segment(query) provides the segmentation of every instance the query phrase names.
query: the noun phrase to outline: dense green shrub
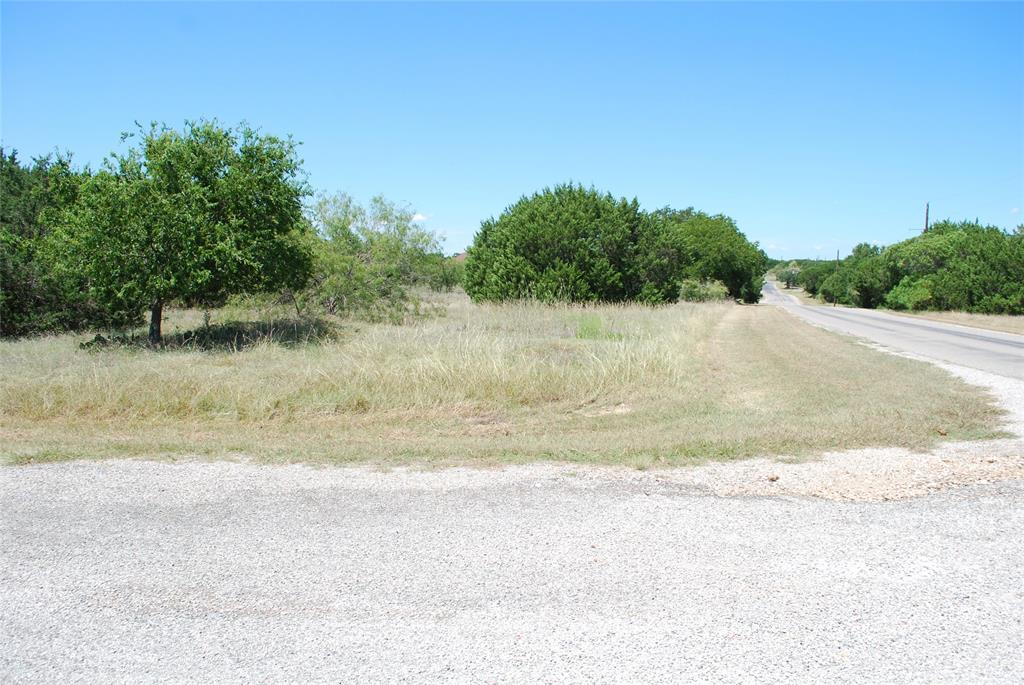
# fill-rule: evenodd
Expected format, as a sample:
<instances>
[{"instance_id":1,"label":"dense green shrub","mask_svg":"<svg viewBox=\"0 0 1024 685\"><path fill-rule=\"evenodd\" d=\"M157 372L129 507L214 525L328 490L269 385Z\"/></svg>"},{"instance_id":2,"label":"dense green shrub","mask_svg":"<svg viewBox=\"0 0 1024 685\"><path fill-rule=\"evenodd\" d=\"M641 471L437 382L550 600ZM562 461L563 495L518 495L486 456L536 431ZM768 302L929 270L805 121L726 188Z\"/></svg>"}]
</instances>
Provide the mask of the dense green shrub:
<instances>
[{"instance_id":1,"label":"dense green shrub","mask_svg":"<svg viewBox=\"0 0 1024 685\"><path fill-rule=\"evenodd\" d=\"M680 301L699 302L716 301L726 299L729 295L728 290L725 285L718 281L702 281L694 279L683 279L679 285L679 297Z\"/></svg>"},{"instance_id":2,"label":"dense green shrub","mask_svg":"<svg viewBox=\"0 0 1024 685\"><path fill-rule=\"evenodd\" d=\"M896 310L922 311L933 307L933 283L930 274L916 279L908 276L901 280L899 284L888 293L885 298L885 305Z\"/></svg>"},{"instance_id":3,"label":"dense green shrub","mask_svg":"<svg viewBox=\"0 0 1024 685\"><path fill-rule=\"evenodd\" d=\"M813 296L817 296L821 287L825 280L837 270L837 266L835 261L829 260L824 261L820 260L802 260L800 263L800 270L797 276L796 283L802 287L806 292Z\"/></svg>"},{"instance_id":4,"label":"dense green shrub","mask_svg":"<svg viewBox=\"0 0 1024 685\"><path fill-rule=\"evenodd\" d=\"M61 212L47 245L58 278L82 278L88 285L89 296L113 319L132 323L144 310L150 313L149 341L161 343L163 306L174 300L219 303L234 294L275 292L284 287L298 288L307 280L312 262L308 229L302 217L302 198L307 194L294 141L262 134L247 126L230 129L209 121L187 122L181 131L155 124L123 137L135 143L123 154L111 154L101 171L82 182L76 203Z\"/></svg>"},{"instance_id":5,"label":"dense green shrub","mask_svg":"<svg viewBox=\"0 0 1024 685\"><path fill-rule=\"evenodd\" d=\"M675 284L679 276L706 281L718 281L724 284L730 296L750 303L759 301L767 261L763 252L740 232L732 219L723 215L709 215L690 208L683 210L664 208L651 213L648 234L653 237L637 251L642 283L659 284L666 275L670 283ZM678 294L663 287L664 300L672 301Z\"/></svg>"},{"instance_id":6,"label":"dense green shrub","mask_svg":"<svg viewBox=\"0 0 1024 685\"><path fill-rule=\"evenodd\" d=\"M922 234L883 249L867 244L859 244L842 262L820 262L802 267L798 280L808 293L819 296L825 301L870 308L881 306L909 310L960 310L970 312L1024 314L1024 232L1020 229L1013 233L974 222L941 221Z\"/></svg>"},{"instance_id":7,"label":"dense green shrub","mask_svg":"<svg viewBox=\"0 0 1024 685\"><path fill-rule=\"evenodd\" d=\"M783 283L785 288L792 288L797 284L800 277L801 266L795 261L791 261L787 263L781 262L771 269L774 273L776 278L779 282Z\"/></svg>"},{"instance_id":8,"label":"dense green shrub","mask_svg":"<svg viewBox=\"0 0 1024 685\"><path fill-rule=\"evenodd\" d=\"M762 251L746 239L729 217L708 215L692 210L662 209L649 214L642 212L637 201L623 199L570 183L524 197L496 218L484 221L469 251L464 282L467 293L475 300L498 301L531 298L547 301L639 301L653 303L677 301L682 280L721 281L731 296L755 303L759 297L766 260Z\"/></svg>"},{"instance_id":9,"label":"dense green shrub","mask_svg":"<svg viewBox=\"0 0 1024 685\"><path fill-rule=\"evenodd\" d=\"M456 260L452 257L447 257L440 253L434 253L426 256L423 263L423 276L430 289L436 292L450 292L461 285L463 281L465 266L464 262Z\"/></svg>"},{"instance_id":10,"label":"dense green shrub","mask_svg":"<svg viewBox=\"0 0 1024 685\"><path fill-rule=\"evenodd\" d=\"M498 218L484 221L469 252L466 264L465 289L475 300L499 301L525 298L571 301L620 301L637 298L638 290L633 273L635 245L645 219L636 200L629 201L569 183L522 198Z\"/></svg>"},{"instance_id":11,"label":"dense green shrub","mask_svg":"<svg viewBox=\"0 0 1024 685\"><path fill-rule=\"evenodd\" d=\"M89 174L85 171L74 171L68 157L44 157L25 165L18 160L16 151L7 152L0 148L0 336L17 336L101 326L105 323L104 313L86 294L86 283L80 278L56 276L44 246L52 231L52 222L59 213L76 202L80 187Z\"/></svg>"},{"instance_id":12,"label":"dense green shrub","mask_svg":"<svg viewBox=\"0 0 1024 685\"><path fill-rule=\"evenodd\" d=\"M1024 314L1024 232L1010 234L996 227L984 226L977 222L959 222L943 221L935 224L925 233L887 248L882 257L884 277L892 291L885 297L885 304L896 309L951 309L983 313Z\"/></svg>"}]
</instances>

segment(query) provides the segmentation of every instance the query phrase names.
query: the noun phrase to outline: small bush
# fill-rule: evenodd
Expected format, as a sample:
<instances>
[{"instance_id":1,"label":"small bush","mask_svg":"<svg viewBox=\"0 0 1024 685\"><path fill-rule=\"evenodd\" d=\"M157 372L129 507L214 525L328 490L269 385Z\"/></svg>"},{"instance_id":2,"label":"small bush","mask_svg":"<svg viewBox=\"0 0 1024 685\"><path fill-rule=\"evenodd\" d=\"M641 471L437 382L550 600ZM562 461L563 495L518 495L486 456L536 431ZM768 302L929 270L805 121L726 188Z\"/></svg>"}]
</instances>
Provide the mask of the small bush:
<instances>
[{"instance_id":1,"label":"small bush","mask_svg":"<svg viewBox=\"0 0 1024 685\"><path fill-rule=\"evenodd\" d=\"M919 311L929 309L932 303L931 279L926 277L916 281L909 277L905 277L895 288L888 293L885 299L885 306L895 310L902 310Z\"/></svg>"},{"instance_id":2,"label":"small bush","mask_svg":"<svg viewBox=\"0 0 1024 685\"><path fill-rule=\"evenodd\" d=\"M685 279L680 282L679 291L679 299L683 301L692 302L699 302L718 301L728 298L729 294L725 285L718 281L701 281L693 279Z\"/></svg>"},{"instance_id":3,"label":"small bush","mask_svg":"<svg viewBox=\"0 0 1024 685\"><path fill-rule=\"evenodd\" d=\"M439 241L435 234L417 225L411 209L398 206L382 197L375 197L365 209L347 195L341 193L331 196L321 196L307 214L307 219L316 230L313 273L305 289L286 294L295 304L297 313L357 318L374 322L401 323L421 313L420 302L415 293L416 288L427 287L440 291L453 289L461 276L461 266L441 256Z\"/></svg>"}]
</instances>

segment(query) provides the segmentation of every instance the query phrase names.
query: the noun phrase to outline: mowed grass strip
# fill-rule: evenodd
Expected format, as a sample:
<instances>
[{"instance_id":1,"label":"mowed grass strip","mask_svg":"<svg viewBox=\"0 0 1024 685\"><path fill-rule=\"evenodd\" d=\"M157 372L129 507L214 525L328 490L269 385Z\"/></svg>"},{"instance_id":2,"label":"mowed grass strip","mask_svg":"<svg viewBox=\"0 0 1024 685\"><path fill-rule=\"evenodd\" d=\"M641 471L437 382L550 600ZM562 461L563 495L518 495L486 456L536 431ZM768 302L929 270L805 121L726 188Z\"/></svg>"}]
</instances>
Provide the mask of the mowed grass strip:
<instances>
[{"instance_id":1,"label":"mowed grass strip","mask_svg":"<svg viewBox=\"0 0 1024 685\"><path fill-rule=\"evenodd\" d=\"M285 346L265 342L237 351L105 349L94 353L80 350L75 335L0 343L0 457L13 463L71 458L152 457L246 458L272 462L492 464L546 459L645 466L769 455L801 456L832 449L887 445L925 449L941 438L978 438L996 435L1001 412L986 394L927 364L887 355L802 323L773 307L724 304L682 304L670 307L614 306L474 305L461 295L440 302L446 314L404 326L344 323L333 341Z\"/></svg>"}]
</instances>

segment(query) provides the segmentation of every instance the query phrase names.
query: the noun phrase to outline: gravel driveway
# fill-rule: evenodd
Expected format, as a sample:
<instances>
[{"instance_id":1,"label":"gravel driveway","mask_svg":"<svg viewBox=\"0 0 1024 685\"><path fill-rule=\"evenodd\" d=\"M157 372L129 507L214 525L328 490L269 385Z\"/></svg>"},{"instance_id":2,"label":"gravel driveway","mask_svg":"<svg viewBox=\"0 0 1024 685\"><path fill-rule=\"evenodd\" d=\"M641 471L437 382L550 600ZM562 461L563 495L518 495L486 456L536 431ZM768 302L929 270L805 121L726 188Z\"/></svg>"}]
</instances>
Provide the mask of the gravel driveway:
<instances>
[{"instance_id":1,"label":"gravel driveway","mask_svg":"<svg viewBox=\"0 0 1024 685\"><path fill-rule=\"evenodd\" d=\"M0 682L133 681L265 681L662 682L701 679L728 681L1020 681L1024 676L1024 481L965 486L929 496L890 502L841 502L805 497L723 497L636 471L575 472L569 467L536 465L489 471L416 472L239 464L122 461L29 466L0 470L2 565Z\"/></svg>"}]
</instances>

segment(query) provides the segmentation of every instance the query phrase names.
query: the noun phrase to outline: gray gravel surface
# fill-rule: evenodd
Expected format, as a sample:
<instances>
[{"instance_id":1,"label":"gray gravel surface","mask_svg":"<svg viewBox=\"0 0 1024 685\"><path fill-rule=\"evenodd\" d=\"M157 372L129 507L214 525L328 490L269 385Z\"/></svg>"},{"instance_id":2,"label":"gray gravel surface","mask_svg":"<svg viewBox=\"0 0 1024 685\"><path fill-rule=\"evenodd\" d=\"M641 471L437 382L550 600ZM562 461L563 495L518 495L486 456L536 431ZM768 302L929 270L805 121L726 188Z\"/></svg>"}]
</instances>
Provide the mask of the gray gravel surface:
<instances>
[{"instance_id":1,"label":"gray gravel surface","mask_svg":"<svg viewBox=\"0 0 1024 685\"><path fill-rule=\"evenodd\" d=\"M0 582L0 682L133 681L535 682L818 681L1020 682L1024 677L1024 480L962 487L929 496L893 502L841 502L792 497L716 497L696 488L623 471L603 478L544 465L485 471L424 472L216 463L117 461L0 468Z\"/></svg>"}]
</instances>

